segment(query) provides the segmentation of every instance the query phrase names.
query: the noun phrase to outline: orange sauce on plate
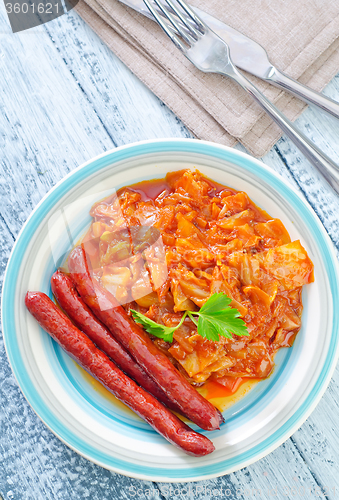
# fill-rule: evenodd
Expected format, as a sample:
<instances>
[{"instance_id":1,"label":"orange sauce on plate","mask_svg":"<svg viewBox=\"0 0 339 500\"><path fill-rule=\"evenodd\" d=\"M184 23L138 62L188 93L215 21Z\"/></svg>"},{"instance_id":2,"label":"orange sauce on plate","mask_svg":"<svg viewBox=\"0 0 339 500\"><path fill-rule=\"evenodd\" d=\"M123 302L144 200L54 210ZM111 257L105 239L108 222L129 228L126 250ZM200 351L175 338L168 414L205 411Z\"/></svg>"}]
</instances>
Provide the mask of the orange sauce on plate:
<instances>
[{"instance_id":1,"label":"orange sauce on plate","mask_svg":"<svg viewBox=\"0 0 339 500\"><path fill-rule=\"evenodd\" d=\"M258 383L260 379L252 378L243 378L240 383L237 389L233 392L229 389L214 381L207 381L202 387L197 389L199 393L207 399L217 408L222 412L223 411L230 407L250 392L251 389Z\"/></svg>"},{"instance_id":2,"label":"orange sauce on plate","mask_svg":"<svg viewBox=\"0 0 339 500\"><path fill-rule=\"evenodd\" d=\"M258 383L260 379L243 379L235 392L234 392L218 383L213 381L208 381L201 387L197 389L199 393L213 404L217 408L221 411L223 411L230 407L251 391L251 389ZM121 402L98 381L77 364L74 362L76 366L80 371L85 380L89 383L96 392L119 408L130 414L131 416L138 417L135 413L128 408L125 404ZM189 420L179 415L178 415L182 420L187 421Z\"/></svg>"}]
</instances>

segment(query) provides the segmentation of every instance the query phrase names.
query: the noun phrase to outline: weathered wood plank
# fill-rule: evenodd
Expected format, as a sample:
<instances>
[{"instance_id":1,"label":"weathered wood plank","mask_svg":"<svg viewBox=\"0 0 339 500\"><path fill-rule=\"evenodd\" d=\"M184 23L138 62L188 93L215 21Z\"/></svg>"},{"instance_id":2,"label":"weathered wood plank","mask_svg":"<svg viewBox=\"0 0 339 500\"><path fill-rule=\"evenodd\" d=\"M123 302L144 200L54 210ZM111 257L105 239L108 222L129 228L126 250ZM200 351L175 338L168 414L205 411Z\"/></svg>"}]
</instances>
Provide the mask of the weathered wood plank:
<instances>
[{"instance_id":1,"label":"weathered wood plank","mask_svg":"<svg viewBox=\"0 0 339 500\"><path fill-rule=\"evenodd\" d=\"M1 279L14 240L31 211L49 189L68 172L84 161L114 146L115 142L65 62L62 56L43 27L33 33L25 33L2 38L2 57L0 61L2 76L2 98L0 122L2 154L0 191L1 207ZM1 451L0 492L5 499L69 499L88 498L104 500L114 498L130 498L129 488L135 486L138 490L139 482L107 471L90 463L67 448L40 422L23 397L11 372L1 340L0 350L1 362L0 381L2 406L0 447ZM121 131L120 144L126 139L123 134L130 129L126 123L118 119L119 111L118 107L114 115L117 122L116 130ZM158 108L158 116L170 115L149 92L154 107ZM180 129L176 118L170 117L167 121ZM152 108L146 103L138 123L144 119L146 109ZM151 489L155 487L151 483L142 483ZM151 498L160 498L156 490ZM139 492L138 498L145 499L145 495Z\"/></svg>"},{"instance_id":2,"label":"weathered wood plank","mask_svg":"<svg viewBox=\"0 0 339 500\"><path fill-rule=\"evenodd\" d=\"M339 379L339 370L337 366L328 389L316 409L298 431L292 436L291 442L296 451L309 467L313 474L316 482L323 486L323 491L329 490L329 498L335 497L333 488L339 486L337 474L338 470L338 463L337 452L339 445L339 439L337 431L339 423L338 403ZM287 138L282 138L273 149L262 160L286 179L310 204L316 212L337 248L337 255L339 256L338 218L339 212L339 198L320 177ZM316 109L308 108L297 121L297 126L334 160L339 164L339 121ZM339 80L338 75L328 86L325 93L335 99L339 100ZM275 458L276 451L267 458Z\"/></svg>"},{"instance_id":3,"label":"weathered wood plank","mask_svg":"<svg viewBox=\"0 0 339 500\"><path fill-rule=\"evenodd\" d=\"M337 431L339 423L338 403L339 381L339 367L337 367L328 388L316 409L292 438L292 442L302 458L320 483L329 490L329 498L334 497L333 487L338 486L338 455L339 439ZM338 233L339 197L313 172L309 164L304 160L290 141L283 139L276 144L275 151L288 167L289 172L302 188L302 193L318 215L324 225L337 249L337 253L339 257L339 238ZM315 109L308 108L296 123L300 129L308 136L335 161L339 164L339 121ZM335 99L339 100L339 80L338 75L328 86L325 93ZM268 155L262 160L268 164ZM278 164L274 161L274 166Z\"/></svg>"},{"instance_id":4,"label":"weathered wood plank","mask_svg":"<svg viewBox=\"0 0 339 500\"><path fill-rule=\"evenodd\" d=\"M127 499L131 498L129 488L133 486L138 490L140 482L108 471L89 462L62 444L45 426L31 409L23 397L19 389L8 365L4 363L0 376L2 410L0 416L1 437L0 444L1 465L0 472L0 493L4 499L19 500L69 500L87 499L96 500ZM4 356L2 340L0 342L0 356ZM140 494L139 499L145 500L150 497ZM142 486L154 487L149 481ZM158 492L152 498L159 500Z\"/></svg>"},{"instance_id":5,"label":"weathered wood plank","mask_svg":"<svg viewBox=\"0 0 339 500\"><path fill-rule=\"evenodd\" d=\"M323 223L333 242L339 250L339 197L328 185L296 148L292 142L287 138L283 138L277 143L276 148L291 173L301 188L306 198ZM308 108L299 118L296 123L302 132L315 142L318 147L322 150L339 165L339 120L322 112L315 108ZM330 84L326 90L328 96L339 100L339 74Z\"/></svg>"},{"instance_id":6,"label":"weathered wood plank","mask_svg":"<svg viewBox=\"0 0 339 500\"><path fill-rule=\"evenodd\" d=\"M332 479L331 486L325 484L308 468L291 440L289 440L268 456L244 469L225 476L207 481L194 482L191 486L192 498L200 498L206 500L211 500L215 498L249 499L261 498L265 499L274 498L279 500L289 498L335 498L335 489L337 482ZM173 483L166 485L159 484L159 488L166 499L183 500L187 497L188 484L182 485Z\"/></svg>"},{"instance_id":7,"label":"weathered wood plank","mask_svg":"<svg viewBox=\"0 0 339 500\"><path fill-rule=\"evenodd\" d=\"M159 492L154 484L150 482L142 482L142 487L151 491L152 495L144 494L140 489L140 482L108 471L88 461L68 448L47 429L27 403L18 386L7 360L1 333L0 334L0 399L1 403L0 420L0 500L77 500L81 499L102 500L111 500L116 498L127 500L131 498L131 488L135 488L141 500L160 500ZM13 235L0 216L0 290L2 286L4 268L14 241Z\"/></svg>"},{"instance_id":8,"label":"weathered wood plank","mask_svg":"<svg viewBox=\"0 0 339 500\"><path fill-rule=\"evenodd\" d=\"M55 46L62 56L65 63L76 79L79 85L117 145L125 144L142 140L166 137L186 137L191 136L180 121L135 76L100 40L96 34L86 25L76 13L72 12L68 16L57 19L45 27Z\"/></svg>"},{"instance_id":9,"label":"weathered wood plank","mask_svg":"<svg viewBox=\"0 0 339 500\"><path fill-rule=\"evenodd\" d=\"M339 423L338 403L339 381L339 367L337 367L328 388L316 409L292 438L292 442L298 452L320 483L330 491L329 498L334 497L334 492L332 488L339 485L338 476L338 455L339 439L337 431ZM315 174L290 141L284 139L279 141L274 150L288 167L290 181L292 176L302 188L302 194L315 210L337 248L337 254L339 257L339 239L338 232L339 198L337 194L333 193L321 179ZM316 109L308 108L296 123L300 129L307 135L322 149L339 164L339 121ZM335 99L339 100L339 80L338 75L326 88L325 93ZM262 159L267 164L271 163L274 169L278 163L271 158L272 152Z\"/></svg>"},{"instance_id":10,"label":"weathered wood plank","mask_svg":"<svg viewBox=\"0 0 339 500\"><path fill-rule=\"evenodd\" d=\"M4 154L2 158L3 172L2 192L7 200L2 212L15 235L28 215L24 216L21 204L23 192L29 190L28 203L32 209L50 187L76 166L96 155L119 144L152 137L187 136L182 124L139 82L119 60L115 58L76 14L71 14L51 23L45 28L41 28L35 34L21 33L14 35L12 39L4 38L0 66L3 76L1 112L0 120L1 138ZM67 51L66 39L62 35L62 21L67 28L67 32L72 34L72 43L67 46L72 48L68 63L61 50ZM49 32L53 23L57 27L56 34L60 36L65 46L58 46ZM116 76L114 91L108 92L111 76ZM99 61L91 48L94 44L98 47ZM76 38L77 30L81 31L83 39ZM40 61L45 61L42 69Z\"/></svg>"}]
</instances>

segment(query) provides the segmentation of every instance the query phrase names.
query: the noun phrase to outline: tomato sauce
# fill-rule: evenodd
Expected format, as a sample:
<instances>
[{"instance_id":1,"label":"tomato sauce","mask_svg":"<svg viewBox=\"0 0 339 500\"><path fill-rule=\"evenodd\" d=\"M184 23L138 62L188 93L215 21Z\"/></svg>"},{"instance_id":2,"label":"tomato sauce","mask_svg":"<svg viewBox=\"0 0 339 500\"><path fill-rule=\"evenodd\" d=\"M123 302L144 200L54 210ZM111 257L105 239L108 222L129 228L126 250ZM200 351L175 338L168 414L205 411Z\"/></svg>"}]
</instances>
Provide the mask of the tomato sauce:
<instances>
[{"instance_id":1,"label":"tomato sauce","mask_svg":"<svg viewBox=\"0 0 339 500\"><path fill-rule=\"evenodd\" d=\"M300 241L291 242L290 237L282 222L255 205L246 193L224 186L205 177L197 171L182 170L167 174L166 178L146 181L122 188L115 194L95 204L91 211L93 222L83 241L96 276L127 310L134 308L157 323L171 327L177 325L185 311L198 311L212 294L222 292L232 299L231 306L237 308L248 329L249 337L232 336L231 340L221 336L218 342L210 341L199 335L195 324L187 317L181 327L175 331L172 344L153 337L154 343L165 353L179 370L207 399L224 408L246 393L260 380L269 376L274 366L274 356L278 349L291 346L301 326L302 303L301 296L302 287L313 281L313 265ZM159 231L163 243L162 248L154 246L149 253L135 251L137 245L131 236L131 228L152 227Z\"/></svg>"}]
</instances>

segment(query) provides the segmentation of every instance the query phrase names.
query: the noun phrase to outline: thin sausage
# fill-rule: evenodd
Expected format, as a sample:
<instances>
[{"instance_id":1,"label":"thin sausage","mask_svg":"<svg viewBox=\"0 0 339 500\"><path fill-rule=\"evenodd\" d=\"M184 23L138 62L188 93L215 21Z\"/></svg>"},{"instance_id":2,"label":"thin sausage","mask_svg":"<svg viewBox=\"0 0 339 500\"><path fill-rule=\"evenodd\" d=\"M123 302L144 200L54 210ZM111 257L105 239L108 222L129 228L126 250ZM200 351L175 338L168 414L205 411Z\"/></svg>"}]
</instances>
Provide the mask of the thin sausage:
<instances>
[{"instance_id":1,"label":"thin sausage","mask_svg":"<svg viewBox=\"0 0 339 500\"><path fill-rule=\"evenodd\" d=\"M202 456L214 452L214 445L209 439L191 429L150 394L145 391L119 369L85 334L75 327L68 317L42 292L27 292L25 299L26 307L39 323L42 328L47 331L56 342L82 367L105 386L110 392L152 426L158 432L170 442L188 454L195 456Z\"/></svg>"},{"instance_id":2,"label":"thin sausage","mask_svg":"<svg viewBox=\"0 0 339 500\"><path fill-rule=\"evenodd\" d=\"M117 366L129 376L133 378L138 384L171 409L180 413L180 409L172 402L156 383L138 364L113 336L107 328L96 318L92 312L79 296L70 277L59 270L52 275L51 282L52 291L58 303L77 327L87 335L94 343L101 350L114 361Z\"/></svg>"},{"instance_id":3,"label":"thin sausage","mask_svg":"<svg viewBox=\"0 0 339 500\"><path fill-rule=\"evenodd\" d=\"M202 397L176 369L164 353L159 350L140 326L133 321L111 293L106 290L90 275L85 252L80 245L72 251L68 259L68 265L71 277L74 282L81 297L99 319L105 324L115 337L145 370L159 385L163 390L178 406L189 419L203 429L210 430L218 429L223 419L221 414L209 401Z\"/></svg>"}]
</instances>

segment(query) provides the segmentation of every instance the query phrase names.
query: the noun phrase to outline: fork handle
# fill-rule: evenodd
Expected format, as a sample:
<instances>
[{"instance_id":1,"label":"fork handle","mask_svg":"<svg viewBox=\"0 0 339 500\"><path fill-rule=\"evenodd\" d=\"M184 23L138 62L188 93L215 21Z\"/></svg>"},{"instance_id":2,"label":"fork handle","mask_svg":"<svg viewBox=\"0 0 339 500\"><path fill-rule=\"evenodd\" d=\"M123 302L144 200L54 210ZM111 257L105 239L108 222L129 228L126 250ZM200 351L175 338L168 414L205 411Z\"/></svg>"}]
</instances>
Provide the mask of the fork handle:
<instances>
[{"instance_id":1,"label":"fork handle","mask_svg":"<svg viewBox=\"0 0 339 500\"><path fill-rule=\"evenodd\" d=\"M324 95L313 90L288 76L273 66L272 69L267 78L264 78L274 85L279 87L291 93L295 96L303 100L308 104L315 105L339 119L339 103Z\"/></svg>"},{"instance_id":2,"label":"fork handle","mask_svg":"<svg viewBox=\"0 0 339 500\"><path fill-rule=\"evenodd\" d=\"M226 75L233 79L254 98L267 113L278 125L282 130L286 134L305 156L310 162L314 166L319 170L334 190L339 194L339 166L335 163L313 143L282 113L242 74L232 65L231 69L228 65Z\"/></svg>"}]
</instances>

